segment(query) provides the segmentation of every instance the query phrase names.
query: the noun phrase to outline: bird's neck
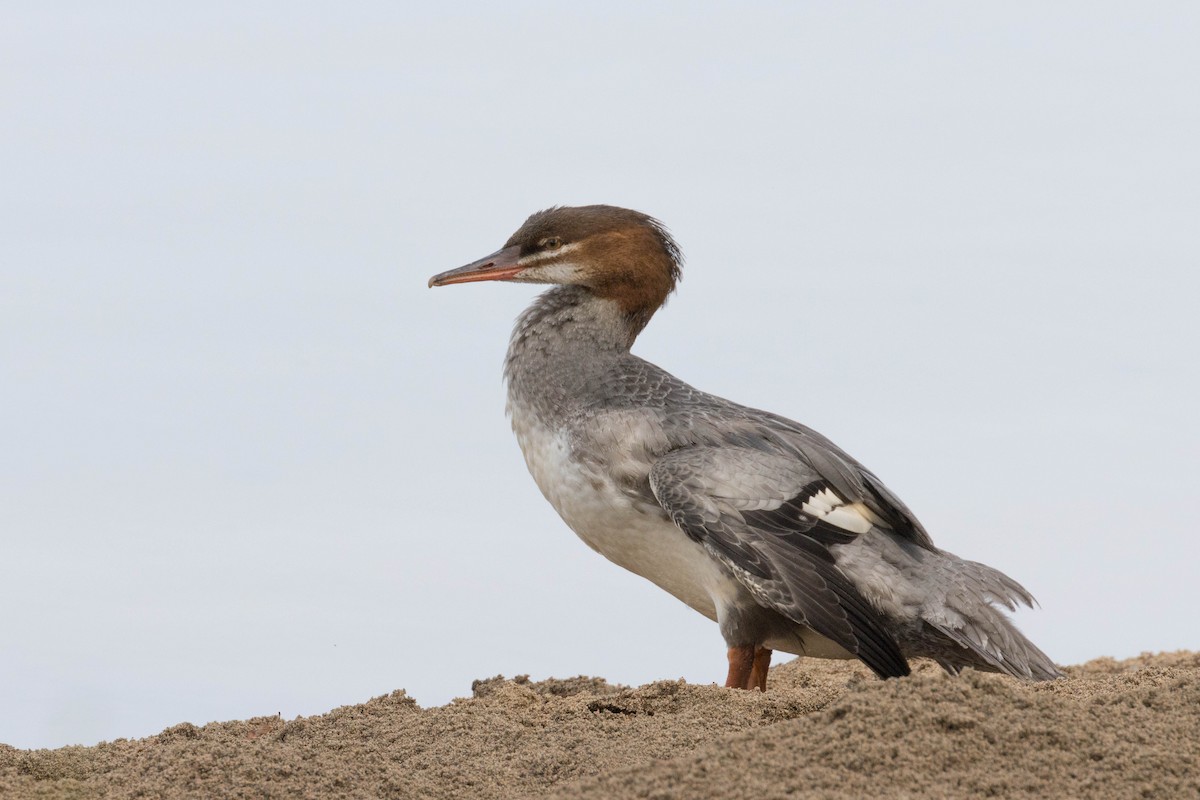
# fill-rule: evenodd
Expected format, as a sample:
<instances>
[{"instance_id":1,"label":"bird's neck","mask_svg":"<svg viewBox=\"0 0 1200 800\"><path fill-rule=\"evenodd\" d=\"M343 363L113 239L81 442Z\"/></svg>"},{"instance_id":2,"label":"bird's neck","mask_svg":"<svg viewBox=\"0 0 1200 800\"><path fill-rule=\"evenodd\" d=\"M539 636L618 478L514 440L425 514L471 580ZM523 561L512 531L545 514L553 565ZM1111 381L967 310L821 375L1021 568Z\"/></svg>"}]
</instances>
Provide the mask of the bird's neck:
<instances>
[{"instance_id":1,"label":"bird's neck","mask_svg":"<svg viewBox=\"0 0 1200 800\"><path fill-rule=\"evenodd\" d=\"M518 317L511 339L505 364L505 377L509 386L510 402L521 402L547 409L562 409L571 403L585 397L597 378L617 361L628 356L632 344L641 328L615 301L597 296L582 286L558 286L544 293Z\"/></svg>"},{"instance_id":2,"label":"bird's neck","mask_svg":"<svg viewBox=\"0 0 1200 800\"><path fill-rule=\"evenodd\" d=\"M559 352L602 354L609 353L628 353L640 329L615 301L597 296L586 288L577 286L558 286L545 292L518 317L510 342L509 360L535 354L551 354Z\"/></svg>"}]
</instances>

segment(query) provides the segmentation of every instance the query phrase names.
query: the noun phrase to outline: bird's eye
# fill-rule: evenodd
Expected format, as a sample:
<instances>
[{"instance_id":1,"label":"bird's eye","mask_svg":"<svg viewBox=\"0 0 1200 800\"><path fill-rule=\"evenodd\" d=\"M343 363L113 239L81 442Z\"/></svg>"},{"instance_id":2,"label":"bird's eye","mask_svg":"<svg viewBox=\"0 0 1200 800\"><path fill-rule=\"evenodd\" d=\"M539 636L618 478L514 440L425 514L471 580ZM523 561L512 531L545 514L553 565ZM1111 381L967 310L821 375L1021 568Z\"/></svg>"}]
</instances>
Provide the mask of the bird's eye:
<instances>
[{"instance_id":1,"label":"bird's eye","mask_svg":"<svg viewBox=\"0 0 1200 800\"><path fill-rule=\"evenodd\" d=\"M562 240L558 237L549 237L542 240L539 244L544 249L550 250L559 248L562 244Z\"/></svg>"}]
</instances>

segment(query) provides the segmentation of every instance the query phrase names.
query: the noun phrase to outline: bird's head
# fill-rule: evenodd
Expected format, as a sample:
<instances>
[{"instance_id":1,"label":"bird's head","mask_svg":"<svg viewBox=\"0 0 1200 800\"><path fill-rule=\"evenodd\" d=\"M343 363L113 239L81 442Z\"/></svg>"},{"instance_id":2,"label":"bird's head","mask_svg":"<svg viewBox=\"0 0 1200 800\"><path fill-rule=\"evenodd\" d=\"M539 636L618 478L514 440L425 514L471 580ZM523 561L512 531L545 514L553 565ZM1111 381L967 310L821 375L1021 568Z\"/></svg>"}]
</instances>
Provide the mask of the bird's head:
<instances>
[{"instance_id":1,"label":"bird's head","mask_svg":"<svg viewBox=\"0 0 1200 800\"><path fill-rule=\"evenodd\" d=\"M615 301L639 331L674 288L681 274L682 254L662 223L638 211L603 205L575 207L556 207L534 213L509 239L503 248L468 265L436 275L429 280L429 287L479 281L502 281L583 286L598 298Z\"/></svg>"}]
</instances>

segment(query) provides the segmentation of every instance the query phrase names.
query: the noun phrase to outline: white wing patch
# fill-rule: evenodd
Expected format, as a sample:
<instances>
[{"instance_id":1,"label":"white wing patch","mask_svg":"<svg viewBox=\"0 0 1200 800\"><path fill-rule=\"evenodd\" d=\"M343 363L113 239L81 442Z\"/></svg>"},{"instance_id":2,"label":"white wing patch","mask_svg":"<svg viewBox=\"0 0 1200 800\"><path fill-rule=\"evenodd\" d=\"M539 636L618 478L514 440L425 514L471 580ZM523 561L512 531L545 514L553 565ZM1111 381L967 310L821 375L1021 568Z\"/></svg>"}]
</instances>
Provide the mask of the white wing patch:
<instances>
[{"instance_id":1,"label":"white wing patch","mask_svg":"<svg viewBox=\"0 0 1200 800\"><path fill-rule=\"evenodd\" d=\"M803 502L802 508L804 512L829 524L850 532L861 534L868 532L873 526L887 527L881 519L862 503L849 504L826 486Z\"/></svg>"}]
</instances>

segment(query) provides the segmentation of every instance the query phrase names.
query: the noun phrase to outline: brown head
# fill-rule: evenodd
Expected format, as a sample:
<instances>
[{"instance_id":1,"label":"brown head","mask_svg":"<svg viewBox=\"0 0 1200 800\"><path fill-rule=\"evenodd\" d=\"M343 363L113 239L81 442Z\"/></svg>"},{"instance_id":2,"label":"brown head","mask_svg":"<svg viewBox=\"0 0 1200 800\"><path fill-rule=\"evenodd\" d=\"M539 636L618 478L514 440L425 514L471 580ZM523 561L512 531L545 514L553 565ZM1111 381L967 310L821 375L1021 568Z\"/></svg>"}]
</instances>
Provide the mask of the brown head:
<instances>
[{"instance_id":1,"label":"brown head","mask_svg":"<svg viewBox=\"0 0 1200 800\"><path fill-rule=\"evenodd\" d=\"M502 249L466 266L437 275L429 280L430 287L487 280L583 286L597 297L614 301L629 318L635 336L664 302L679 280L682 261L680 249L660 222L638 211L603 205L575 207L555 207L533 214L510 238Z\"/></svg>"}]
</instances>

